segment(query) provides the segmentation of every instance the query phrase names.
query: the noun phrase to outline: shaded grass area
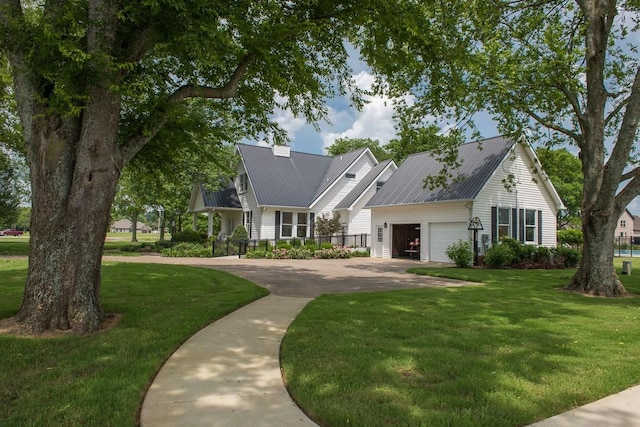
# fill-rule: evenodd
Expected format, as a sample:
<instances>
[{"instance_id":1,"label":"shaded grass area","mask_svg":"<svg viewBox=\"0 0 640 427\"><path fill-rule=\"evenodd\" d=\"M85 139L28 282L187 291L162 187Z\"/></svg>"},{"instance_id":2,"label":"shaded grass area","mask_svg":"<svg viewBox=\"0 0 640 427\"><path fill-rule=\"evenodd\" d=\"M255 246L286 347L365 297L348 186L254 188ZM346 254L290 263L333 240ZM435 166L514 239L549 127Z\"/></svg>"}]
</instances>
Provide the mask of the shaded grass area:
<instances>
[{"instance_id":1,"label":"shaded grass area","mask_svg":"<svg viewBox=\"0 0 640 427\"><path fill-rule=\"evenodd\" d=\"M131 233L111 233L121 236L115 237L119 240L111 240L115 238L108 236L104 248L104 255L119 255L138 256L141 254L127 249L144 246L148 246L156 242L158 238L158 234L145 234L143 239L139 238L139 242L131 242ZM27 256L29 253L29 237L0 237L0 238L0 256Z\"/></svg>"},{"instance_id":2,"label":"shaded grass area","mask_svg":"<svg viewBox=\"0 0 640 427\"><path fill-rule=\"evenodd\" d=\"M106 263L103 267L102 302L105 312L122 314L118 327L89 336L66 335L49 339L34 339L0 336L0 426L48 425L81 426L132 426L137 424L137 414L145 388L167 357L185 340L207 324L264 295L267 291L245 280L223 272L182 266ZM0 318L14 316L20 305L26 271L26 261L0 259Z\"/></svg>"},{"instance_id":3,"label":"shaded grass area","mask_svg":"<svg viewBox=\"0 0 640 427\"><path fill-rule=\"evenodd\" d=\"M500 270L437 268L416 268L415 273L481 281L487 285L461 288L436 288L363 294L327 295L312 301L292 324L283 342L281 358L287 384L293 396L310 416L323 426L355 425L512 426L529 424L640 383L640 298L615 299L589 298L556 290L568 282L574 271L540 270ZM639 269L630 276L621 276L628 291L640 294Z\"/></svg>"}]
</instances>

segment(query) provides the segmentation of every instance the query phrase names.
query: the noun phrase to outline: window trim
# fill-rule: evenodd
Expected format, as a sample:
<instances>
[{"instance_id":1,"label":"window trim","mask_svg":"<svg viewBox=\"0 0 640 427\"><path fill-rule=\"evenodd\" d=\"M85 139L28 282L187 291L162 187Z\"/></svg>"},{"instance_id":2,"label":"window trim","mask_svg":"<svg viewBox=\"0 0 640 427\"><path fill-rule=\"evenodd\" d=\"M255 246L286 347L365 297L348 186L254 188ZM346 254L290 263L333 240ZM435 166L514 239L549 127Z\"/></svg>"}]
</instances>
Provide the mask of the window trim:
<instances>
[{"instance_id":1,"label":"window trim","mask_svg":"<svg viewBox=\"0 0 640 427\"><path fill-rule=\"evenodd\" d=\"M243 193L247 191L248 191L248 175L245 173L241 173L239 176L239 182L238 186L239 190L239 193Z\"/></svg>"},{"instance_id":2,"label":"window trim","mask_svg":"<svg viewBox=\"0 0 640 427\"><path fill-rule=\"evenodd\" d=\"M497 237L499 241L503 236L508 238L512 237L512 231L513 227L512 220L512 212L510 207L497 207L497 216L496 220L497 224ZM501 217L501 212L506 210L508 221L507 223L500 223ZM506 234L500 232L501 228L507 226Z\"/></svg>"},{"instance_id":3,"label":"window trim","mask_svg":"<svg viewBox=\"0 0 640 427\"><path fill-rule=\"evenodd\" d=\"M356 178L356 174L354 173L345 173L345 178L351 179L355 179Z\"/></svg>"},{"instance_id":4,"label":"window trim","mask_svg":"<svg viewBox=\"0 0 640 427\"><path fill-rule=\"evenodd\" d=\"M536 238L538 226L537 209L524 209L524 244L537 244ZM529 223L529 214L532 213L533 223ZM533 239L531 240L527 238L530 231L532 233Z\"/></svg>"}]
</instances>

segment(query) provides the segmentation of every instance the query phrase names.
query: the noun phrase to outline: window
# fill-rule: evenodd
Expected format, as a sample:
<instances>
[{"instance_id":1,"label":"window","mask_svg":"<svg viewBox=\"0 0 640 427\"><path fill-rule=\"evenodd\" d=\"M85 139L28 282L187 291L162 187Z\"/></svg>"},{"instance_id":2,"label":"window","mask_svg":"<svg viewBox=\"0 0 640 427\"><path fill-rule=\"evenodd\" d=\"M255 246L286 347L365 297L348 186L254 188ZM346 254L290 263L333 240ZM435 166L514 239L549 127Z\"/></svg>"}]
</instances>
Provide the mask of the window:
<instances>
[{"instance_id":1,"label":"window","mask_svg":"<svg viewBox=\"0 0 640 427\"><path fill-rule=\"evenodd\" d=\"M511 212L510 208L498 208L498 238L505 237L511 237Z\"/></svg>"},{"instance_id":2,"label":"window","mask_svg":"<svg viewBox=\"0 0 640 427\"><path fill-rule=\"evenodd\" d=\"M525 243L535 243L536 237L535 239L536 233L536 222L537 214L536 210L527 209L525 212Z\"/></svg>"},{"instance_id":3,"label":"window","mask_svg":"<svg viewBox=\"0 0 640 427\"><path fill-rule=\"evenodd\" d=\"M385 183L384 181L377 181L376 184L376 192L382 188Z\"/></svg>"},{"instance_id":4,"label":"window","mask_svg":"<svg viewBox=\"0 0 640 427\"><path fill-rule=\"evenodd\" d=\"M281 236L284 237L293 237L293 213L291 212L282 212L282 232Z\"/></svg>"},{"instance_id":5,"label":"window","mask_svg":"<svg viewBox=\"0 0 640 427\"><path fill-rule=\"evenodd\" d=\"M248 233L249 238L251 238L251 234L252 216L252 211L243 211L243 224Z\"/></svg>"},{"instance_id":6,"label":"window","mask_svg":"<svg viewBox=\"0 0 640 427\"><path fill-rule=\"evenodd\" d=\"M297 237L306 237L307 235L307 231L308 217L307 213L298 213L297 216Z\"/></svg>"},{"instance_id":7,"label":"window","mask_svg":"<svg viewBox=\"0 0 640 427\"><path fill-rule=\"evenodd\" d=\"M239 177L239 192L242 193L247 191L248 189L248 177L246 173L242 173Z\"/></svg>"},{"instance_id":8,"label":"window","mask_svg":"<svg viewBox=\"0 0 640 427\"><path fill-rule=\"evenodd\" d=\"M626 222L625 220L621 220L620 223L620 227L626 227Z\"/></svg>"},{"instance_id":9,"label":"window","mask_svg":"<svg viewBox=\"0 0 640 427\"><path fill-rule=\"evenodd\" d=\"M356 174L350 173L346 173L345 176L347 178L354 179L356 178Z\"/></svg>"},{"instance_id":10,"label":"window","mask_svg":"<svg viewBox=\"0 0 640 427\"><path fill-rule=\"evenodd\" d=\"M383 229L382 227L378 227L377 230L377 241L379 242L383 242Z\"/></svg>"}]
</instances>

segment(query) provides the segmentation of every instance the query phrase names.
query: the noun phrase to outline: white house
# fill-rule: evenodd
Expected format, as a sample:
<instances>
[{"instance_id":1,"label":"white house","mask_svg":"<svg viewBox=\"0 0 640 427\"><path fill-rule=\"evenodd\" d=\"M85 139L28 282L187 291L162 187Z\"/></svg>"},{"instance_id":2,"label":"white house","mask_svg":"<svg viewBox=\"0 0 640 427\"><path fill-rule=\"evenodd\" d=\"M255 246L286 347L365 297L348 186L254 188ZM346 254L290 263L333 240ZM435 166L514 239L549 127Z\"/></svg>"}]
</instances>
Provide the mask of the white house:
<instances>
[{"instance_id":1,"label":"white house","mask_svg":"<svg viewBox=\"0 0 640 427\"><path fill-rule=\"evenodd\" d=\"M379 162L367 147L334 157L330 157L293 151L287 146L262 147L240 144L236 147L240 157L235 180L226 187L213 192L200 184L194 185L188 211L194 214L194 227L197 214L203 212L209 213L209 236L213 233L213 215L219 214L221 219L221 234L230 235L237 226L243 224L248 231L250 239L264 240L314 237L315 218L323 214L331 215L340 211L346 234L369 234L371 229L371 211L362 208L368 200L384 183L397 168L393 161Z\"/></svg>"},{"instance_id":2,"label":"white house","mask_svg":"<svg viewBox=\"0 0 640 427\"><path fill-rule=\"evenodd\" d=\"M556 243L556 212L564 207L555 189L540 167L540 163L531 147L524 141L518 142L502 137L461 145L457 159L462 165L453 173L458 178L445 187L433 189L424 188L424 177L438 173L444 166L428 152L410 156L386 182L384 186L364 205L371 210L372 238L371 257L412 257L426 261L447 262L446 248L459 240L472 241L472 232L468 230L471 218L479 217L484 229L478 232L480 253L503 236L509 236L527 244L554 247Z\"/></svg>"}]
</instances>

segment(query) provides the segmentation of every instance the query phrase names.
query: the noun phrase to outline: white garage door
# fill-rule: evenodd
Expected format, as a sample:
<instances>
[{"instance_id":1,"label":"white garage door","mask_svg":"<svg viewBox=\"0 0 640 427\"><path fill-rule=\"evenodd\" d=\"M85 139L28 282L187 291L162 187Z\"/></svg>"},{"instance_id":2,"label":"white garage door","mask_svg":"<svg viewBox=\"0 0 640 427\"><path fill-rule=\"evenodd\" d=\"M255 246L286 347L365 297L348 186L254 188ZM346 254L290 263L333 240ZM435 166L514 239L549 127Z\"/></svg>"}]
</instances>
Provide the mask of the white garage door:
<instances>
[{"instance_id":1,"label":"white garage door","mask_svg":"<svg viewBox=\"0 0 640 427\"><path fill-rule=\"evenodd\" d=\"M456 222L454 223L431 223L430 226L429 251L429 260L435 262L450 262L445 253L447 247L459 240L467 240L470 232L467 230L468 224L465 222Z\"/></svg>"}]
</instances>

